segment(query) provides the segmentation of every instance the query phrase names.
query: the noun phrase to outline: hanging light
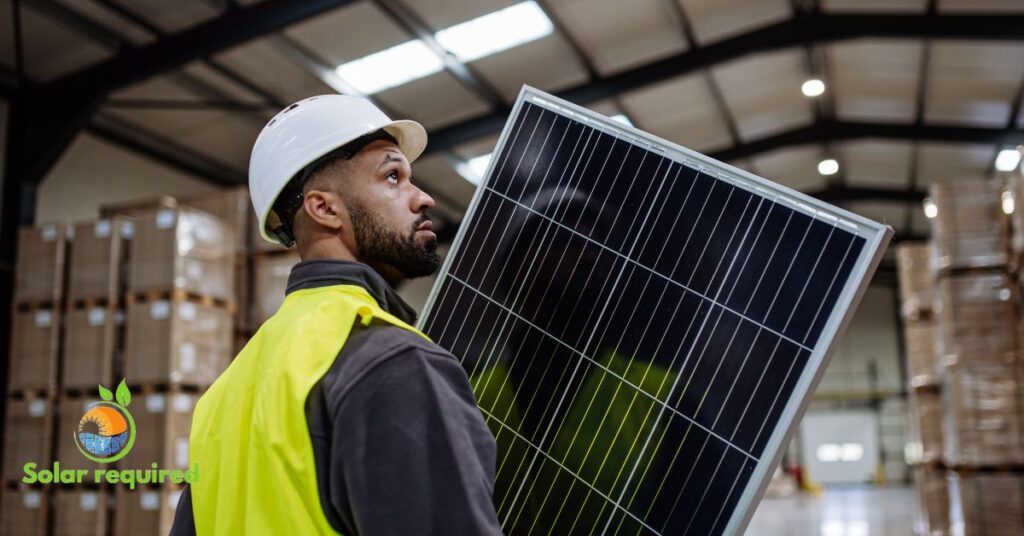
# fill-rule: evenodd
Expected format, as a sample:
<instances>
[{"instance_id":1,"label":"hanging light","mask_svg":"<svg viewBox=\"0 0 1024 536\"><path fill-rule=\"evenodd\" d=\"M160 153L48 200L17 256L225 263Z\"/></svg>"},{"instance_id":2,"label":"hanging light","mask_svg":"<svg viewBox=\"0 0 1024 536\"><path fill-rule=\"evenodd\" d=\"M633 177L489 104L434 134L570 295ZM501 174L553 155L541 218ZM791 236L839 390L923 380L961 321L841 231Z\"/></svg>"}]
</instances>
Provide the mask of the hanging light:
<instances>
[{"instance_id":1,"label":"hanging light","mask_svg":"<svg viewBox=\"0 0 1024 536\"><path fill-rule=\"evenodd\" d=\"M923 207L925 216L929 219L934 219L938 214L938 207L931 198L925 198L923 202Z\"/></svg>"},{"instance_id":2,"label":"hanging light","mask_svg":"<svg viewBox=\"0 0 1024 536\"><path fill-rule=\"evenodd\" d=\"M825 91L826 87L823 81L819 79L813 78L804 82L801 87L801 90L804 95L808 97L816 97L822 95Z\"/></svg>"},{"instance_id":3,"label":"hanging light","mask_svg":"<svg viewBox=\"0 0 1024 536\"><path fill-rule=\"evenodd\" d=\"M836 174L839 170L839 164L837 160L831 158L820 161L817 167L818 171L821 175L828 176Z\"/></svg>"}]
</instances>

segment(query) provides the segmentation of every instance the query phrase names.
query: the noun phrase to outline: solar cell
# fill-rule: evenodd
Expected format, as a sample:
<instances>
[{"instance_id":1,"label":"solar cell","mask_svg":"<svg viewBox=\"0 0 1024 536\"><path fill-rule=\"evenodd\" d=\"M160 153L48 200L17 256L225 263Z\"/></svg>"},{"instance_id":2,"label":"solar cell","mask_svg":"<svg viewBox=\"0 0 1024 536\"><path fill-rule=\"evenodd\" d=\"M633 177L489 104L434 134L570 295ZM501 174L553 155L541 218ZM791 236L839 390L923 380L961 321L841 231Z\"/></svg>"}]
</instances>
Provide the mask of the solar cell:
<instances>
[{"instance_id":1,"label":"solar cell","mask_svg":"<svg viewBox=\"0 0 1024 536\"><path fill-rule=\"evenodd\" d=\"M435 341L461 359L498 446L495 501L503 529L510 534L734 534L741 533L823 368L834 340L848 320L891 235L891 229L828 205L529 88L523 89L419 323Z\"/></svg>"}]
</instances>

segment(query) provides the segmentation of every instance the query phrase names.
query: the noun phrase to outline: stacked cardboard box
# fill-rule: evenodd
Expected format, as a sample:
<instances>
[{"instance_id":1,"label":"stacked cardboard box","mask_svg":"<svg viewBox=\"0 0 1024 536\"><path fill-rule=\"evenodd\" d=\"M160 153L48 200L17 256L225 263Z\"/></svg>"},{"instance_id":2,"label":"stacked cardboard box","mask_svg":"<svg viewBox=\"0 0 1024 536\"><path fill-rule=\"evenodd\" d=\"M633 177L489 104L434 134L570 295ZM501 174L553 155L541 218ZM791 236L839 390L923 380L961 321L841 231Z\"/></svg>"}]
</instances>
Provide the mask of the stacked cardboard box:
<instances>
[{"instance_id":1,"label":"stacked cardboard box","mask_svg":"<svg viewBox=\"0 0 1024 536\"><path fill-rule=\"evenodd\" d=\"M903 320L905 353L909 378L910 434L907 461L915 466L913 472L918 500L918 511L915 516L915 532L921 535L947 534L949 514L945 483L945 469L941 461L943 450L943 431L941 383L941 354L938 342L939 323L936 317L936 286L932 267L934 255L932 245L925 243L904 243L896 248L901 314Z\"/></svg>"},{"instance_id":2,"label":"stacked cardboard box","mask_svg":"<svg viewBox=\"0 0 1024 536\"><path fill-rule=\"evenodd\" d=\"M74 230L63 224L51 224L36 228L20 229L12 325L8 391L12 393L28 390L52 393L56 388L66 262L68 246Z\"/></svg>"},{"instance_id":3,"label":"stacked cardboard box","mask_svg":"<svg viewBox=\"0 0 1024 536\"><path fill-rule=\"evenodd\" d=\"M54 534L58 536L107 536L108 518L107 514L109 499L108 493L103 489L63 488L56 493L55 508Z\"/></svg>"},{"instance_id":4,"label":"stacked cardboard box","mask_svg":"<svg viewBox=\"0 0 1024 536\"><path fill-rule=\"evenodd\" d=\"M136 536L142 534L168 534L173 523L174 515L182 490L174 487L147 487L131 491L122 487L117 489L116 498L114 529L114 536Z\"/></svg>"},{"instance_id":5,"label":"stacked cardboard box","mask_svg":"<svg viewBox=\"0 0 1024 536\"><path fill-rule=\"evenodd\" d=\"M274 314L280 306L285 297L288 278L292 267L300 261L298 254L290 250L286 250L280 253L255 256L253 260L253 278L254 284L251 305L251 325L254 331Z\"/></svg>"},{"instance_id":6,"label":"stacked cardboard box","mask_svg":"<svg viewBox=\"0 0 1024 536\"><path fill-rule=\"evenodd\" d=\"M225 367L233 354L233 234L219 219L207 213L187 208L158 208L137 213L135 242L130 259L130 278L126 315L125 377L129 384L190 384L202 387L210 384Z\"/></svg>"},{"instance_id":7,"label":"stacked cardboard box","mask_svg":"<svg viewBox=\"0 0 1024 536\"><path fill-rule=\"evenodd\" d=\"M914 525L916 534L927 536L945 536L950 534L949 499L949 493L946 472L943 468L931 465L915 466L914 473L918 503L920 507L915 516Z\"/></svg>"},{"instance_id":8,"label":"stacked cardboard box","mask_svg":"<svg viewBox=\"0 0 1024 536\"><path fill-rule=\"evenodd\" d=\"M114 362L122 349L123 303L124 286L126 282L126 260L134 233L134 223L125 216L75 224L75 244L71 252L69 266L68 306L65 315L65 334L61 380L62 390L93 391L98 384L107 385L114 380Z\"/></svg>"},{"instance_id":9,"label":"stacked cardboard box","mask_svg":"<svg viewBox=\"0 0 1024 536\"><path fill-rule=\"evenodd\" d=\"M1016 472L977 472L969 470L959 470L949 474L949 484L953 515L951 524L957 529L956 533L965 536L1016 535L1024 534L1024 474Z\"/></svg>"},{"instance_id":10,"label":"stacked cardboard box","mask_svg":"<svg viewBox=\"0 0 1024 536\"><path fill-rule=\"evenodd\" d=\"M1008 220L1002 209L1001 195L1004 187L998 180L962 180L932 186L931 197L939 211L932 221L935 254L935 268L940 271L981 268L988 269L1007 265L1009 258L1009 231Z\"/></svg>"},{"instance_id":11,"label":"stacked cardboard box","mask_svg":"<svg viewBox=\"0 0 1024 536\"><path fill-rule=\"evenodd\" d=\"M3 480L7 482L17 482L23 477L23 465L31 461L43 466L52 462L52 455L51 451L54 413L52 399L48 396L27 399L13 398L6 401L6 417L4 425L4 447Z\"/></svg>"},{"instance_id":12,"label":"stacked cardboard box","mask_svg":"<svg viewBox=\"0 0 1024 536\"><path fill-rule=\"evenodd\" d=\"M130 301L127 307L124 376L129 385L190 385L204 387L212 383L227 366L233 354L232 323L233 314L229 309L211 304L178 299L158 299L151 301Z\"/></svg>"},{"instance_id":13,"label":"stacked cardboard box","mask_svg":"<svg viewBox=\"0 0 1024 536\"><path fill-rule=\"evenodd\" d=\"M135 243L130 256L129 294L134 295L149 292L181 291L187 294L218 299L230 302L233 291L233 256L234 247L233 232L214 216L202 211L186 208L156 208L148 211L140 211L135 222Z\"/></svg>"},{"instance_id":14,"label":"stacked cardboard box","mask_svg":"<svg viewBox=\"0 0 1024 536\"><path fill-rule=\"evenodd\" d=\"M144 430L145 434L138 434L133 449L119 462L122 466L145 469L156 463L160 469L189 469L189 436L195 404L199 396L196 392L176 391L169 392L154 392L137 395L132 404L133 414L137 429Z\"/></svg>"},{"instance_id":15,"label":"stacked cardboard box","mask_svg":"<svg viewBox=\"0 0 1024 536\"><path fill-rule=\"evenodd\" d=\"M56 459L60 461L62 468L73 469L84 469L89 470L91 475L93 469L104 468L98 462L94 462L86 458L80 453L76 438L80 422L84 414L90 409L91 405L101 401L95 394L95 387L92 397L78 397L70 395L63 395L57 405L57 414L55 436Z\"/></svg>"},{"instance_id":16,"label":"stacked cardboard box","mask_svg":"<svg viewBox=\"0 0 1024 536\"><path fill-rule=\"evenodd\" d=\"M944 412L942 396L938 389L916 390L910 398L911 420L911 428L912 461L918 464L933 465L937 462L941 461L944 454L944 442L943 419Z\"/></svg>"},{"instance_id":17,"label":"stacked cardboard box","mask_svg":"<svg viewBox=\"0 0 1024 536\"><path fill-rule=\"evenodd\" d=\"M1006 525L999 515L987 509L995 506L1011 511L1022 507L1020 494L1002 494L997 503L981 494L978 486L996 472L1019 480L1024 463L1024 361L1021 357L1019 285L1010 256L1011 228L1003 206L1002 186L998 181L970 180L932 186L931 195L938 211L932 221L933 251L931 290L938 319L928 328L906 312L917 303L907 298L910 294L927 295L926 282L900 272L908 352L930 346L924 339L930 331L935 359L931 367L916 355L908 355L914 391L914 422L921 446L918 485L923 519L934 520L921 526L941 524L939 533L986 534L1021 534L1021 528L1013 528L1008 532L986 532L990 528ZM939 523L929 510L934 507L927 493L929 485L940 495L938 476L943 470L949 479L950 524ZM931 393L941 393L941 434L933 429L940 409ZM941 387L918 389L919 384L930 384L935 377L941 378ZM942 459L933 462L937 444L941 444Z\"/></svg>"},{"instance_id":18,"label":"stacked cardboard box","mask_svg":"<svg viewBox=\"0 0 1024 536\"><path fill-rule=\"evenodd\" d=\"M49 509L49 501L45 489L20 487L5 487L0 494L0 534L26 536L45 536L46 528Z\"/></svg>"},{"instance_id":19,"label":"stacked cardboard box","mask_svg":"<svg viewBox=\"0 0 1024 536\"><path fill-rule=\"evenodd\" d=\"M955 466L999 466L1024 465L1024 418L1022 414L1022 392L1024 373L1020 363L999 364L995 363L963 362L947 366L945 387L946 405L946 461Z\"/></svg>"}]
</instances>

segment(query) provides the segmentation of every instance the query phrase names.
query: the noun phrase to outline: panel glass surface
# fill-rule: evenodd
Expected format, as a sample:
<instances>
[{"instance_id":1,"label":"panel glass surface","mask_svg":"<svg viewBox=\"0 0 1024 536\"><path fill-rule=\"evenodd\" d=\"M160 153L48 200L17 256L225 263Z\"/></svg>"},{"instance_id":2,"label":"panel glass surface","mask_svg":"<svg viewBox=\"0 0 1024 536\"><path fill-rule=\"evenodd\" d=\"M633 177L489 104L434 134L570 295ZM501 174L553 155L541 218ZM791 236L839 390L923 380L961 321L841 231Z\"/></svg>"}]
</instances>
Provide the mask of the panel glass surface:
<instances>
[{"instance_id":1,"label":"panel glass surface","mask_svg":"<svg viewBox=\"0 0 1024 536\"><path fill-rule=\"evenodd\" d=\"M465 228L438 281L422 323L426 334L461 360L498 444L495 501L504 530L510 534L722 534L752 477L776 428L793 424L781 418L816 349L827 345L826 324L837 314L841 292L861 283L850 277L868 242L855 225L822 215L755 185L702 171L692 162L655 149L632 134L525 100L509 123L488 175L466 219Z\"/></svg>"}]
</instances>

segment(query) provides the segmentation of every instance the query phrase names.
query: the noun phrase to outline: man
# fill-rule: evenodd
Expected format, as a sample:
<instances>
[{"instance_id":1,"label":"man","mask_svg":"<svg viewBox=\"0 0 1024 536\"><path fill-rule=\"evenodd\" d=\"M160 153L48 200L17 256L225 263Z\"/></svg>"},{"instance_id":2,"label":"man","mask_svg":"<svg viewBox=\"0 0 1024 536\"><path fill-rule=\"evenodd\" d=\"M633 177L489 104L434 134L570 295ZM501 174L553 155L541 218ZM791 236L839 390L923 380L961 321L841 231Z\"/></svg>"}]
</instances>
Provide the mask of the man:
<instances>
[{"instance_id":1,"label":"man","mask_svg":"<svg viewBox=\"0 0 1024 536\"><path fill-rule=\"evenodd\" d=\"M290 246L293 240L303 261L291 269L285 300L277 313L266 322L197 404L190 441L190 464L199 466L199 478L181 495L171 534L500 534L492 499L496 448L459 362L412 327L416 314L391 288L402 278L424 277L440 265L428 212L434 201L411 183L410 164L425 148L426 132L414 121L392 121L366 99L334 95L313 97L287 107L266 125L255 144L250 163L250 190L263 238Z\"/></svg>"}]
</instances>

